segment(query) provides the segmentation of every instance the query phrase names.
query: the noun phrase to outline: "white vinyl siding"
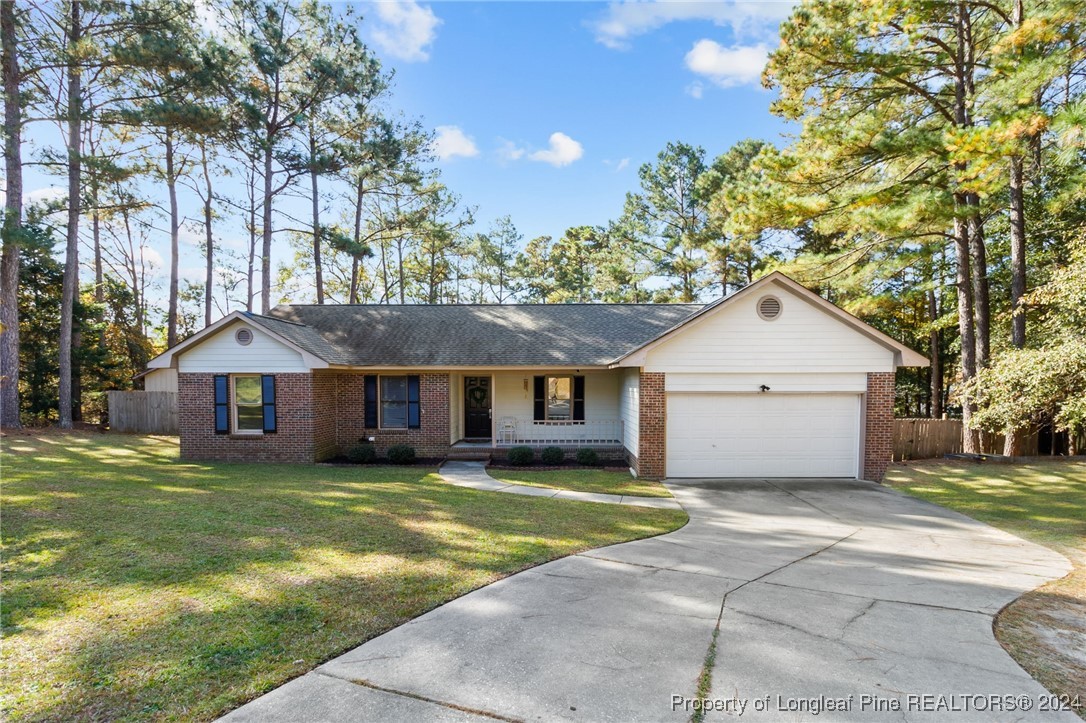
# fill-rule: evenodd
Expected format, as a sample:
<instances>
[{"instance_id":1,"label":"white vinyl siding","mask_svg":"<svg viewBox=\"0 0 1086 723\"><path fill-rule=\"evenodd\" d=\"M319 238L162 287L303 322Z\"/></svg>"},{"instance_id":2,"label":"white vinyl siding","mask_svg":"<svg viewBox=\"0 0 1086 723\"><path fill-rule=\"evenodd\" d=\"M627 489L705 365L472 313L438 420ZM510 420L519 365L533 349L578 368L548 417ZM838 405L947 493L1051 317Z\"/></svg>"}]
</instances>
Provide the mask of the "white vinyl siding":
<instances>
[{"instance_id":1,"label":"white vinyl siding","mask_svg":"<svg viewBox=\"0 0 1086 723\"><path fill-rule=\"evenodd\" d=\"M755 394L719 393L671 393L667 400L667 476L672 477L778 478L785 477L856 477L858 473L861 428L860 395L847 393L795 394L770 392Z\"/></svg>"},{"instance_id":2,"label":"white vinyl siding","mask_svg":"<svg viewBox=\"0 0 1086 723\"><path fill-rule=\"evenodd\" d=\"M624 435L623 443L625 448L634 455L638 455L639 423L639 382L640 374L637 368L625 369L620 386L620 417L623 421Z\"/></svg>"},{"instance_id":3,"label":"white vinyl siding","mask_svg":"<svg viewBox=\"0 0 1086 723\"><path fill-rule=\"evenodd\" d=\"M493 372L492 408L495 424L500 425L505 418L513 418L530 422L534 419L534 376L579 376L576 372L557 372L546 370L526 370L522 372ZM606 420L612 423L607 429L612 428L620 418L619 399L620 370L602 372L585 372L579 375L585 377L585 421ZM583 431L597 433L605 427L598 425L587 425ZM541 425L538 437L544 440L548 434L553 434L553 430L548 430ZM566 429L571 434L580 430L572 426ZM531 427L522 428L523 432L532 435Z\"/></svg>"},{"instance_id":4,"label":"white vinyl siding","mask_svg":"<svg viewBox=\"0 0 1086 723\"><path fill-rule=\"evenodd\" d=\"M215 334L198 344L178 354L178 370L183 373L205 372L216 373L260 373L303 372L310 371L299 352L278 341L254 326L235 323L224 327ZM244 326L252 331L253 339L249 345L240 345L235 339L235 332Z\"/></svg>"},{"instance_id":5,"label":"white vinyl siding","mask_svg":"<svg viewBox=\"0 0 1086 723\"><path fill-rule=\"evenodd\" d=\"M144 390L147 391L178 392L178 383L177 370L170 368L151 369L143 378Z\"/></svg>"},{"instance_id":6,"label":"white vinyl siding","mask_svg":"<svg viewBox=\"0 0 1086 723\"><path fill-rule=\"evenodd\" d=\"M644 364L646 371L673 373L709 373L726 371L732 373L801 373L894 372L894 352L878 343L778 284L774 284L762 293L755 293L708 313L648 352ZM765 321L757 313L757 303L767 292L781 299L781 314L772 321Z\"/></svg>"}]
</instances>

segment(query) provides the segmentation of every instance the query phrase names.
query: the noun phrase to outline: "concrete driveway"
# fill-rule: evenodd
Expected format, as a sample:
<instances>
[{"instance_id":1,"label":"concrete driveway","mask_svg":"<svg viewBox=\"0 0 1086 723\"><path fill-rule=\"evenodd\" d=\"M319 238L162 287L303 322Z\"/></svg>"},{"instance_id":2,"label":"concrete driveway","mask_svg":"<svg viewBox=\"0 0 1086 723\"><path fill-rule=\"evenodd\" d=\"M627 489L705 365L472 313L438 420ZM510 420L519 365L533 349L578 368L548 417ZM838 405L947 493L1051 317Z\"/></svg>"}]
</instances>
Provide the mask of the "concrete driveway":
<instances>
[{"instance_id":1,"label":"concrete driveway","mask_svg":"<svg viewBox=\"0 0 1086 723\"><path fill-rule=\"evenodd\" d=\"M627 721L689 720L700 675L712 673L712 706L705 720L1079 720L1070 712L1042 713L1047 693L1004 652L992 635L992 616L1018 595L1069 571L1069 562L1055 553L949 511L870 483L851 481L772 480L668 484L692 518L686 527L665 536L594 550L528 570L460 598L363 645L228 715L227 720L536 720Z\"/></svg>"}]
</instances>

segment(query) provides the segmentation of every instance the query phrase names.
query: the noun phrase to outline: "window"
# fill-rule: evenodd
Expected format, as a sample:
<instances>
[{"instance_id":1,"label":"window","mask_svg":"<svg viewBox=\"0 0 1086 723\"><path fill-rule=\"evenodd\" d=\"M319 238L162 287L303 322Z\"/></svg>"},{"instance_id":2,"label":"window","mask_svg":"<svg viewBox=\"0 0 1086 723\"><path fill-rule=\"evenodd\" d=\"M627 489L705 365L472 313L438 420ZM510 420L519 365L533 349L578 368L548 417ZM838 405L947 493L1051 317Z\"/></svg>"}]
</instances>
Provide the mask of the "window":
<instances>
[{"instance_id":1,"label":"window","mask_svg":"<svg viewBox=\"0 0 1086 723\"><path fill-rule=\"evenodd\" d=\"M407 407L408 403L407 388L407 376L390 377L383 375L380 379L380 392L381 428L407 428Z\"/></svg>"},{"instance_id":2,"label":"window","mask_svg":"<svg viewBox=\"0 0 1086 723\"><path fill-rule=\"evenodd\" d=\"M538 422L545 421L583 421L585 417L585 378L581 376L541 376L534 377L534 420Z\"/></svg>"},{"instance_id":3,"label":"window","mask_svg":"<svg viewBox=\"0 0 1086 723\"><path fill-rule=\"evenodd\" d=\"M273 433L277 432L276 407L276 388L274 375L215 375L213 379L214 427L215 434L250 434Z\"/></svg>"},{"instance_id":4,"label":"window","mask_svg":"<svg viewBox=\"0 0 1086 723\"><path fill-rule=\"evenodd\" d=\"M572 419L572 378L567 376L560 377L547 377L547 404L546 419L555 421L568 420Z\"/></svg>"},{"instance_id":5,"label":"window","mask_svg":"<svg viewBox=\"0 0 1086 723\"><path fill-rule=\"evenodd\" d=\"M365 427L370 428L378 427L382 429L420 429L420 379L419 375L389 376L367 375L364 380Z\"/></svg>"},{"instance_id":6,"label":"window","mask_svg":"<svg viewBox=\"0 0 1086 723\"><path fill-rule=\"evenodd\" d=\"M264 432L263 393L261 376L235 376L234 381L234 420L233 429L236 434L258 434Z\"/></svg>"}]
</instances>

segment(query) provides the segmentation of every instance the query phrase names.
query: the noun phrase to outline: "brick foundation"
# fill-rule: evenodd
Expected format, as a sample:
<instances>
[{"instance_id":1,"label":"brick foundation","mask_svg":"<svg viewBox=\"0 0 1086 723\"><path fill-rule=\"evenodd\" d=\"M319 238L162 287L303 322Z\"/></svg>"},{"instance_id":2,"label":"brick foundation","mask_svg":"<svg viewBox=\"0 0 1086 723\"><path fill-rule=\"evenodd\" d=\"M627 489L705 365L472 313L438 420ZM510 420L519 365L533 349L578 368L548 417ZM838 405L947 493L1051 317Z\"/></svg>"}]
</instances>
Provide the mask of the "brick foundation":
<instances>
[{"instance_id":1,"label":"brick foundation","mask_svg":"<svg viewBox=\"0 0 1086 723\"><path fill-rule=\"evenodd\" d=\"M639 428L638 451L635 470L640 478L663 479L666 475L666 408L665 373L641 371L639 387Z\"/></svg>"},{"instance_id":2,"label":"brick foundation","mask_svg":"<svg viewBox=\"0 0 1086 723\"><path fill-rule=\"evenodd\" d=\"M316 376L333 377L335 386L335 402L338 406L335 435L337 446L344 452L369 437L374 437L378 455L383 456L392 444L408 444L413 446L420 457L445 457L450 445L450 376L446 373L420 373L420 429L383 429L366 427L364 415L364 375L356 373L340 373L318 372Z\"/></svg>"},{"instance_id":3,"label":"brick foundation","mask_svg":"<svg viewBox=\"0 0 1086 723\"><path fill-rule=\"evenodd\" d=\"M182 459L244 462L263 461L285 463L311 463L317 458L314 437L315 417L313 376L308 373L275 373L277 432L273 434L253 435L215 434L214 405L214 373L179 373L178 378L179 404L179 427Z\"/></svg>"},{"instance_id":4,"label":"brick foundation","mask_svg":"<svg viewBox=\"0 0 1086 723\"><path fill-rule=\"evenodd\" d=\"M893 414L895 398L895 372L882 372L867 374L867 391L865 399L865 422L863 479L879 482L883 479L886 470L892 460L893 442Z\"/></svg>"}]
</instances>

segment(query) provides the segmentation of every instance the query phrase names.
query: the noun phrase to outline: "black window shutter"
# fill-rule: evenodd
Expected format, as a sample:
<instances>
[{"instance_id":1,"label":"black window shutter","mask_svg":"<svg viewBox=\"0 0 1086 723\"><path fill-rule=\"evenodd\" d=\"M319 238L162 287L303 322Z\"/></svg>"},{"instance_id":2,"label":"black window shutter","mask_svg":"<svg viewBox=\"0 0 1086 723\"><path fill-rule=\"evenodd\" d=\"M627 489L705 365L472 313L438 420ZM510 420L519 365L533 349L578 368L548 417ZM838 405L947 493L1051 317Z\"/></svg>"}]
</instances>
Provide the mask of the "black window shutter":
<instances>
[{"instance_id":1,"label":"black window shutter","mask_svg":"<svg viewBox=\"0 0 1086 723\"><path fill-rule=\"evenodd\" d=\"M585 376L573 376L573 420L582 421L585 419Z\"/></svg>"},{"instance_id":2,"label":"black window shutter","mask_svg":"<svg viewBox=\"0 0 1086 723\"><path fill-rule=\"evenodd\" d=\"M214 395L215 429L215 434L227 434L229 431L229 403L228 376L224 375L216 375L214 378Z\"/></svg>"},{"instance_id":3,"label":"black window shutter","mask_svg":"<svg viewBox=\"0 0 1086 723\"><path fill-rule=\"evenodd\" d=\"M546 409L547 405L546 394L546 380L545 376L534 376L534 421L542 421L546 419Z\"/></svg>"},{"instance_id":4,"label":"black window shutter","mask_svg":"<svg viewBox=\"0 0 1086 723\"><path fill-rule=\"evenodd\" d=\"M410 375L407 377L408 395L408 429L420 429L420 375Z\"/></svg>"},{"instance_id":5,"label":"black window shutter","mask_svg":"<svg viewBox=\"0 0 1086 723\"><path fill-rule=\"evenodd\" d=\"M364 426L367 428L378 428L378 379L377 375L364 375Z\"/></svg>"},{"instance_id":6,"label":"black window shutter","mask_svg":"<svg viewBox=\"0 0 1086 723\"><path fill-rule=\"evenodd\" d=\"M261 375L262 389L263 429L264 433L275 433L277 430L275 377L272 375Z\"/></svg>"}]
</instances>

